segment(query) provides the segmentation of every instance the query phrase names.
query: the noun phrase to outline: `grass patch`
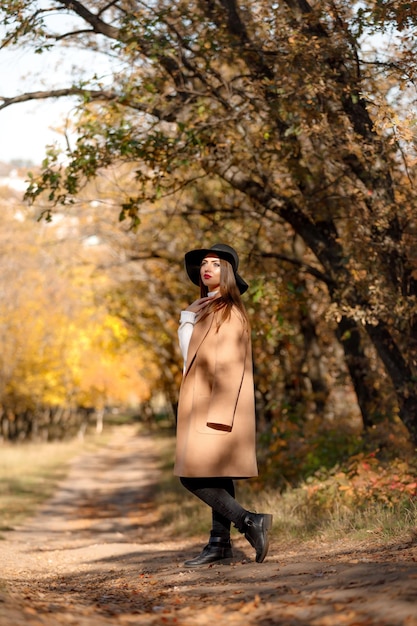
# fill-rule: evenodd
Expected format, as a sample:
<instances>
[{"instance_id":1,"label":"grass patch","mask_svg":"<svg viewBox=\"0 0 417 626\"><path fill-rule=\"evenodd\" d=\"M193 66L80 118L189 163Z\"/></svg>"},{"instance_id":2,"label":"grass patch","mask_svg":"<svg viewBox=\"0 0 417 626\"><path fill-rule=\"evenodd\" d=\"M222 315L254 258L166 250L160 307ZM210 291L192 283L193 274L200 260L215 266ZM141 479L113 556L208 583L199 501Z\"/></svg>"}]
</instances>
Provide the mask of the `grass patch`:
<instances>
[{"instance_id":1,"label":"grass patch","mask_svg":"<svg viewBox=\"0 0 417 626\"><path fill-rule=\"evenodd\" d=\"M379 472L380 484L372 480L373 492L363 480L357 484L358 473L340 476L340 472L335 475L329 474L324 482L321 476L281 493L278 489L262 488L257 479L236 482L236 497L243 507L253 511L273 513L274 519L272 536L281 543L293 543L318 539L332 541L343 539L360 540L371 537L383 541L417 539L417 499L404 488L412 478L398 485L399 490L394 497L390 481ZM166 439L160 450L161 458L161 476L156 497L160 520L166 534L172 537L200 537L209 533L211 521L209 508L183 488L178 478L172 475L172 462L175 442L173 437ZM369 479L374 479L374 475L368 470Z\"/></svg>"},{"instance_id":2,"label":"grass patch","mask_svg":"<svg viewBox=\"0 0 417 626\"><path fill-rule=\"evenodd\" d=\"M371 536L383 541L415 539L417 527L417 501L405 497L401 502L390 504L371 499L360 504L348 504L336 496L330 496L321 505L311 502L302 486L278 495L273 490L255 497L258 510L271 512L274 516L273 534L282 541L308 541L320 538L326 541L334 541L348 538L352 540L362 540Z\"/></svg>"}]
</instances>

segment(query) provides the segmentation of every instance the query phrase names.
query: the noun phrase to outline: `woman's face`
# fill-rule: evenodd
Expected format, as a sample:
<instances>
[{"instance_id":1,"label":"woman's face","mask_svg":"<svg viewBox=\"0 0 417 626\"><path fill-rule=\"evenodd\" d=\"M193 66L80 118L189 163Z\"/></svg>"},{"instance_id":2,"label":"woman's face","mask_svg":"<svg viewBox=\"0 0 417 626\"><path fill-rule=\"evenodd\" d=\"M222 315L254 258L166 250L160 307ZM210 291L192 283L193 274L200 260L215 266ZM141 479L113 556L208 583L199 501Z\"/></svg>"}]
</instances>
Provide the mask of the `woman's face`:
<instances>
[{"instance_id":1,"label":"woman's face","mask_svg":"<svg viewBox=\"0 0 417 626\"><path fill-rule=\"evenodd\" d=\"M207 287L209 292L218 290L220 286L220 277L221 273L220 258L214 254L210 254L205 257L201 263L200 272L201 279L204 285Z\"/></svg>"}]
</instances>

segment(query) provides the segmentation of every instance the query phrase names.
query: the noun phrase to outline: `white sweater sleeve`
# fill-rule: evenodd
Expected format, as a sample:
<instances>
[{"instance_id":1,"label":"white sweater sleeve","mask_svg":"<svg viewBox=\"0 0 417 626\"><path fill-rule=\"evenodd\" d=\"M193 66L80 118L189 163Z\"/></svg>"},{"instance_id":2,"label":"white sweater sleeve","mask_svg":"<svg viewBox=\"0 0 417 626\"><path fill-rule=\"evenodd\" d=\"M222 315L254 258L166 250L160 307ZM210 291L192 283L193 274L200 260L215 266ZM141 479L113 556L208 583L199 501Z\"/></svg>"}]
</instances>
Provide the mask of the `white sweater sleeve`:
<instances>
[{"instance_id":1,"label":"white sweater sleeve","mask_svg":"<svg viewBox=\"0 0 417 626\"><path fill-rule=\"evenodd\" d=\"M196 318L196 313L189 311L183 310L185 311L181 311L180 320L180 325L178 329L179 346L183 357L184 363L184 371L186 367L186 362L188 350L189 345L193 331Z\"/></svg>"}]
</instances>

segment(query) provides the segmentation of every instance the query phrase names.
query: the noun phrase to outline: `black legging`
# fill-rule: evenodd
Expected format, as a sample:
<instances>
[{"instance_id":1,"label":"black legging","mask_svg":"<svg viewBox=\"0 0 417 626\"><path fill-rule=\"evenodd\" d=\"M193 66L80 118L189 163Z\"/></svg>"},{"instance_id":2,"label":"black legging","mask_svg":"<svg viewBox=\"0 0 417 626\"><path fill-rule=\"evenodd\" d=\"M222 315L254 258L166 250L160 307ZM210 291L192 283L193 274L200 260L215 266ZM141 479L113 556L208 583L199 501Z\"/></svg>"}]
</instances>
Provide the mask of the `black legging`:
<instances>
[{"instance_id":1,"label":"black legging","mask_svg":"<svg viewBox=\"0 0 417 626\"><path fill-rule=\"evenodd\" d=\"M244 527L244 519L248 512L235 499L235 488L232 478L189 478L181 477L180 480L183 486L211 507L212 511L212 525L211 536L229 538L232 521L238 530L242 531Z\"/></svg>"}]
</instances>

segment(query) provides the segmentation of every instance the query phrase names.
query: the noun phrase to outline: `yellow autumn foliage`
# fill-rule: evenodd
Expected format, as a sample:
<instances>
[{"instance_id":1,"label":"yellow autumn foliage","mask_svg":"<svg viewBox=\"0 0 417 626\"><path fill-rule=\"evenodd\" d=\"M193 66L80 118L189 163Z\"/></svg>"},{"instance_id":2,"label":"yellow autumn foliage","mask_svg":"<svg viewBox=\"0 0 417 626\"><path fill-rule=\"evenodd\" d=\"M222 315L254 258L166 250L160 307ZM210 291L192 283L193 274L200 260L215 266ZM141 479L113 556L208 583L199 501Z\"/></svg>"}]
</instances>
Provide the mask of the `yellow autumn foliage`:
<instances>
[{"instance_id":1,"label":"yellow autumn foliage","mask_svg":"<svg viewBox=\"0 0 417 626\"><path fill-rule=\"evenodd\" d=\"M93 274L100 257L88 250L89 263L85 263L85 251L81 240L62 239L62 222L58 225L46 225L35 222L30 214L17 220L15 216L19 201L14 206L3 208L0 226L0 238L5 264L0 280L0 336L2 343L0 358L0 407L16 414L46 406L86 407L100 409L106 406L136 406L150 397L149 382L145 380L143 373L147 355L128 343L128 332L121 319L109 313L101 295L109 288L108 277ZM12 240L7 236L12 230L14 234Z\"/></svg>"}]
</instances>

